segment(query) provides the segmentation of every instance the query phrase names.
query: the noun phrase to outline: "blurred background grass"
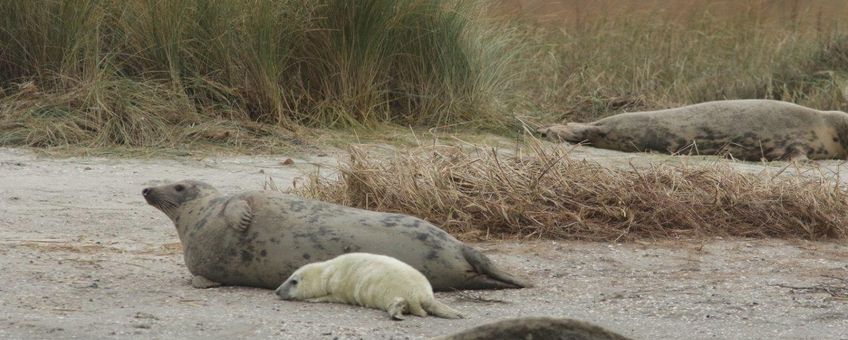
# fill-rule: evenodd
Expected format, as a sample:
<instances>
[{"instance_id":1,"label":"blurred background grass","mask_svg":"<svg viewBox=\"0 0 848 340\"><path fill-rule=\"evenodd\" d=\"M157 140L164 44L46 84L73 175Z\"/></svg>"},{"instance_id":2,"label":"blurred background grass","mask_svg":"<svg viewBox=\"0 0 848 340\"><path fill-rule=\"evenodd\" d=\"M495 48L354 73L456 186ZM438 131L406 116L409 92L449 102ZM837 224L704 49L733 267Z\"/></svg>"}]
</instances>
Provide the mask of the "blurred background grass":
<instances>
[{"instance_id":1,"label":"blurred background grass","mask_svg":"<svg viewBox=\"0 0 848 340\"><path fill-rule=\"evenodd\" d=\"M202 141L230 145L260 144L272 140L291 142L302 127L354 129L384 126L445 127L466 131L519 132L520 121L532 124L566 120L589 120L625 111L652 109L717 99L772 98L823 109L846 109L845 89L848 84L848 36L841 20L848 15L848 2L831 0L769 1L504 0L496 1L449 0L367 1L327 0L138 0L43 0L0 2L0 145L57 146L67 145L102 146L116 145L170 147Z\"/></svg>"}]
</instances>

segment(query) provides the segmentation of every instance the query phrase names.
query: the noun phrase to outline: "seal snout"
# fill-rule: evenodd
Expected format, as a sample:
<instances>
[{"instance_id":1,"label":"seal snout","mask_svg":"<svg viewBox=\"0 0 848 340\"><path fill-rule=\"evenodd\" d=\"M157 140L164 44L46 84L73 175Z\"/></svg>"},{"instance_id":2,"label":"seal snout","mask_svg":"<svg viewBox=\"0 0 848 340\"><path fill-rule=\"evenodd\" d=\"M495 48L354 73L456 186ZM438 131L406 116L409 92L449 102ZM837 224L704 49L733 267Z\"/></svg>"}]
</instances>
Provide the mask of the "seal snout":
<instances>
[{"instance_id":1,"label":"seal snout","mask_svg":"<svg viewBox=\"0 0 848 340\"><path fill-rule=\"evenodd\" d=\"M284 289L284 285L282 285L275 290L275 293L280 299L284 300L288 300L289 298L288 294L286 289Z\"/></svg>"},{"instance_id":2,"label":"seal snout","mask_svg":"<svg viewBox=\"0 0 848 340\"><path fill-rule=\"evenodd\" d=\"M147 203L153 205L154 205L155 201L156 201L153 188L151 187L147 187L149 188L144 188L142 191L142 195Z\"/></svg>"}]
</instances>

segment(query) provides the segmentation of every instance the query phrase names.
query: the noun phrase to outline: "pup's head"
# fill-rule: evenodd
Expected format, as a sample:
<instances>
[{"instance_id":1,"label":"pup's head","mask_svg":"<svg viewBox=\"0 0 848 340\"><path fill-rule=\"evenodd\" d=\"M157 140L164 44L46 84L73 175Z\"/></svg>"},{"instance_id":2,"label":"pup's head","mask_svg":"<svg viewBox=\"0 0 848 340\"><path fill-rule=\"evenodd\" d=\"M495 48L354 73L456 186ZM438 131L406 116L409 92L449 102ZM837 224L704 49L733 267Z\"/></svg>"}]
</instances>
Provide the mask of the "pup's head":
<instances>
[{"instance_id":1,"label":"pup's head","mask_svg":"<svg viewBox=\"0 0 848 340\"><path fill-rule=\"evenodd\" d=\"M322 280L323 266L323 262L306 264L297 270L284 282L275 290L275 294L279 296L281 300L302 300L324 296L329 294Z\"/></svg>"},{"instance_id":2,"label":"pup's head","mask_svg":"<svg viewBox=\"0 0 848 340\"><path fill-rule=\"evenodd\" d=\"M150 187L143 189L142 194L147 203L155 207L164 213L170 218L174 220L178 214L179 208L185 203L208 195L217 194L217 190L209 184L194 180L185 180L171 184L154 187Z\"/></svg>"}]
</instances>

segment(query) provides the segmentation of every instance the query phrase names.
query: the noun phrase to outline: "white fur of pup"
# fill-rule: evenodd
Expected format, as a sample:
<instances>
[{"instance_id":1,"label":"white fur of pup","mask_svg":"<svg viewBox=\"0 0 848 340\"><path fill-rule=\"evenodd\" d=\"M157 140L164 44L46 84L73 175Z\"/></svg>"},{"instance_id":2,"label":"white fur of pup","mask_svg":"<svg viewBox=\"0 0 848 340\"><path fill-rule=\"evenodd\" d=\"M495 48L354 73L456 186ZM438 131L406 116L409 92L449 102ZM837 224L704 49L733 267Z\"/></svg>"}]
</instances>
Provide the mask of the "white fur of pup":
<instances>
[{"instance_id":1,"label":"white fur of pup","mask_svg":"<svg viewBox=\"0 0 848 340\"><path fill-rule=\"evenodd\" d=\"M422 273L407 264L392 257L365 253L348 253L327 261L311 263L303 266L294 272L275 292L282 300L303 300L311 302L331 302L351 304L380 309L387 311L393 319L402 320L404 312L423 317L429 313L439 317L455 319L463 317L461 313L440 302L436 301L430 283Z\"/></svg>"}]
</instances>

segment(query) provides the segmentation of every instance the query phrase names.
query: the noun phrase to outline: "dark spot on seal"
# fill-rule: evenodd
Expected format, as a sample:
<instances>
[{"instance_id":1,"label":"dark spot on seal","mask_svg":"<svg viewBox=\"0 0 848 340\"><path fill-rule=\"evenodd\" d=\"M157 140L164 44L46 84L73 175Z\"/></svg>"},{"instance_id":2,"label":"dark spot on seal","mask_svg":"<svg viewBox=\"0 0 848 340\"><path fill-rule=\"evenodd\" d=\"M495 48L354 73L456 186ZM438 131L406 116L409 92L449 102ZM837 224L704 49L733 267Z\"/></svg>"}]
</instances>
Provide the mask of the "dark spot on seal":
<instances>
[{"instance_id":1,"label":"dark spot on seal","mask_svg":"<svg viewBox=\"0 0 848 340\"><path fill-rule=\"evenodd\" d=\"M294 212L301 212L307 208L306 203L302 201L292 200L294 201L289 201L289 209Z\"/></svg>"},{"instance_id":2,"label":"dark spot on seal","mask_svg":"<svg viewBox=\"0 0 848 340\"><path fill-rule=\"evenodd\" d=\"M429 260L437 260L439 257L438 252L435 250L430 250L427 255L426 258Z\"/></svg>"},{"instance_id":3,"label":"dark spot on seal","mask_svg":"<svg viewBox=\"0 0 848 340\"><path fill-rule=\"evenodd\" d=\"M276 238L272 237L271 239L270 237L270 242L275 244L279 244L280 242L280 240Z\"/></svg>"},{"instance_id":4,"label":"dark spot on seal","mask_svg":"<svg viewBox=\"0 0 848 340\"><path fill-rule=\"evenodd\" d=\"M208 214L204 216L201 219L195 223L194 228L196 230L200 229L206 224L208 220L209 214Z\"/></svg>"},{"instance_id":5,"label":"dark spot on seal","mask_svg":"<svg viewBox=\"0 0 848 340\"><path fill-rule=\"evenodd\" d=\"M309 260L311 257L312 256L307 253L304 253L302 256L304 259Z\"/></svg>"},{"instance_id":6,"label":"dark spot on seal","mask_svg":"<svg viewBox=\"0 0 848 340\"><path fill-rule=\"evenodd\" d=\"M325 250L324 246L325 240L323 240L329 236L337 236L337 232L333 231L325 226L319 226L317 229L310 232L300 233L293 233L295 243L297 244L297 239L308 239L316 249Z\"/></svg>"},{"instance_id":7,"label":"dark spot on seal","mask_svg":"<svg viewBox=\"0 0 848 340\"><path fill-rule=\"evenodd\" d=\"M429 235L426 233L418 233L416 237L417 239L421 241L425 241L427 240Z\"/></svg>"},{"instance_id":8,"label":"dark spot on seal","mask_svg":"<svg viewBox=\"0 0 848 340\"><path fill-rule=\"evenodd\" d=\"M421 220L415 219L414 221L410 223L411 222L404 223L404 227L411 228L416 228L420 227L421 223Z\"/></svg>"},{"instance_id":9,"label":"dark spot on seal","mask_svg":"<svg viewBox=\"0 0 848 340\"><path fill-rule=\"evenodd\" d=\"M264 249L260 251L260 256L264 257L267 256L267 251Z\"/></svg>"},{"instance_id":10,"label":"dark spot on seal","mask_svg":"<svg viewBox=\"0 0 848 340\"><path fill-rule=\"evenodd\" d=\"M242 250L241 253L241 261L245 263L254 261L253 260L253 254L245 250Z\"/></svg>"},{"instance_id":11,"label":"dark spot on seal","mask_svg":"<svg viewBox=\"0 0 848 340\"><path fill-rule=\"evenodd\" d=\"M392 228L397 226L400 224L399 222L405 219L408 219L409 217L405 215L395 214L385 214L380 221L380 222L384 227L388 228Z\"/></svg>"},{"instance_id":12,"label":"dark spot on seal","mask_svg":"<svg viewBox=\"0 0 848 340\"><path fill-rule=\"evenodd\" d=\"M318 224L320 221L324 216L319 214L311 214L307 220L305 221L309 224Z\"/></svg>"},{"instance_id":13,"label":"dark spot on seal","mask_svg":"<svg viewBox=\"0 0 848 340\"><path fill-rule=\"evenodd\" d=\"M439 240L443 242L434 243L434 247L442 248L441 245L442 244L446 242L449 242L449 234L443 230L438 228L434 228L430 230L429 231L430 235L434 238Z\"/></svg>"}]
</instances>

